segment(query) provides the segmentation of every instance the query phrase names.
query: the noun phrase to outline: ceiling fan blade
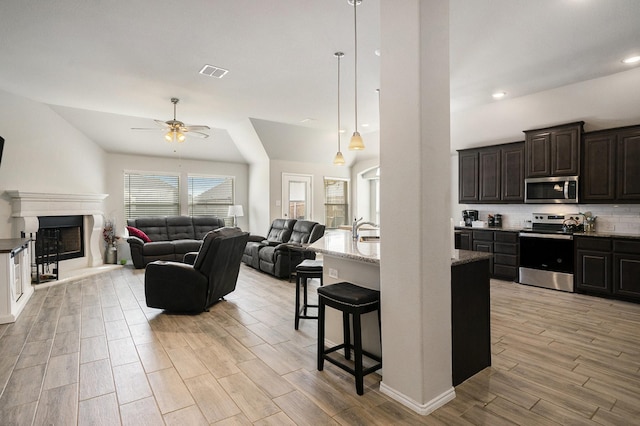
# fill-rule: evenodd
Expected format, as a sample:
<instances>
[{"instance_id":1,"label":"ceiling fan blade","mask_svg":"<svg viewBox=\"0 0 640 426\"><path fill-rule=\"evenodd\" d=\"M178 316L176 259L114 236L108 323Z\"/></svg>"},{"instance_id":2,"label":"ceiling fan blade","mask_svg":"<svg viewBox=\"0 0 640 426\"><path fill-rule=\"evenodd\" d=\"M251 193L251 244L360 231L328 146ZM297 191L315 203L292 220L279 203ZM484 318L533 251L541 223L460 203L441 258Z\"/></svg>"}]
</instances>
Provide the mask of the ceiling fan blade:
<instances>
[{"instance_id":1,"label":"ceiling fan blade","mask_svg":"<svg viewBox=\"0 0 640 426\"><path fill-rule=\"evenodd\" d=\"M189 136L195 136L201 138L208 138L209 136L210 135L201 132L184 130L185 133L188 133Z\"/></svg>"},{"instance_id":2,"label":"ceiling fan blade","mask_svg":"<svg viewBox=\"0 0 640 426\"><path fill-rule=\"evenodd\" d=\"M162 130L164 129L154 128L131 128L131 130L139 130L148 131L146 130L153 131L157 131Z\"/></svg>"},{"instance_id":3,"label":"ceiling fan blade","mask_svg":"<svg viewBox=\"0 0 640 426\"><path fill-rule=\"evenodd\" d=\"M159 120L154 120L154 121L159 127L163 129L167 129L169 126L166 122Z\"/></svg>"},{"instance_id":4,"label":"ceiling fan blade","mask_svg":"<svg viewBox=\"0 0 640 426\"><path fill-rule=\"evenodd\" d=\"M186 125L188 126L184 126L181 128L185 130L183 131L188 131L192 132L195 131L199 131L210 130L210 127L205 125Z\"/></svg>"}]
</instances>

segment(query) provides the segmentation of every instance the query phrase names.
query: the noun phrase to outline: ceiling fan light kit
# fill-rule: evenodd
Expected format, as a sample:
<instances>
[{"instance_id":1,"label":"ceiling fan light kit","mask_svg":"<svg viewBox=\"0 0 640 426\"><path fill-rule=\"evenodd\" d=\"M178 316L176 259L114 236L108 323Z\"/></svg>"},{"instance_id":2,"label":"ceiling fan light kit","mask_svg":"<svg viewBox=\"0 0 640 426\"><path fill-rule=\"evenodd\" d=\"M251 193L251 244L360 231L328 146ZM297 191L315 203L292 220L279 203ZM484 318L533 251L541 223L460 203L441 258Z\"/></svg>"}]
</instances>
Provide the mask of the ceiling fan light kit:
<instances>
[{"instance_id":1,"label":"ceiling fan light kit","mask_svg":"<svg viewBox=\"0 0 640 426\"><path fill-rule=\"evenodd\" d=\"M181 143L186 140L186 134L188 134L202 138L209 138L208 134L201 132L210 129L207 125L191 125L187 126L183 122L176 119L176 106L179 101L179 98L171 98L171 102L173 103L174 112L172 120L163 121L159 120L153 120L160 126L160 130L166 131L164 137L167 142L176 142ZM133 130L153 130L155 129L137 128L133 128Z\"/></svg>"}]
</instances>

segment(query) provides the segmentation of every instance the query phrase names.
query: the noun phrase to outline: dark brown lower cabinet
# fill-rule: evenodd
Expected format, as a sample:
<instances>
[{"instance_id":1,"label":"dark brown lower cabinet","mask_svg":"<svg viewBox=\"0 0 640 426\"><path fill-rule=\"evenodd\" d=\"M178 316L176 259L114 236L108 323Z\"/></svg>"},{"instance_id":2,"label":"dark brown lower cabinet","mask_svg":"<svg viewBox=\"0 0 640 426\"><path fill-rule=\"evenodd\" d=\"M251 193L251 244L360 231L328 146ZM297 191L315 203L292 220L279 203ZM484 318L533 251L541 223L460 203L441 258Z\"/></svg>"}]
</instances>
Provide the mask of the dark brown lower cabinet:
<instances>
[{"instance_id":1,"label":"dark brown lower cabinet","mask_svg":"<svg viewBox=\"0 0 640 426\"><path fill-rule=\"evenodd\" d=\"M616 239L596 237L575 237L576 255L576 272L575 276L576 292L598 295L629 301L640 302L640 241L631 239Z\"/></svg>"},{"instance_id":2,"label":"dark brown lower cabinet","mask_svg":"<svg viewBox=\"0 0 640 426\"><path fill-rule=\"evenodd\" d=\"M497 231L494 232L493 261L493 277L509 280L518 281L519 251L519 237L517 232Z\"/></svg>"},{"instance_id":3,"label":"dark brown lower cabinet","mask_svg":"<svg viewBox=\"0 0 640 426\"><path fill-rule=\"evenodd\" d=\"M455 232L455 249L469 250L469 251L473 250L472 239L472 231L459 231L461 230Z\"/></svg>"},{"instance_id":4,"label":"dark brown lower cabinet","mask_svg":"<svg viewBox=\"0 0 640 426\"><path fill-rule=\"evenodd\" d=\"M493 231L474 230L472 243L473 251L492 253L494 252ZM489 270L491 275L493 275L494 260L492 255L489 262L490 265Z\"/></svg>"},{"instance_id":5,"label":"dark brown lower cabinet","mask_svg":"<svg viewBox=\"0 0 640 426\"><path fill-rule=\"evenodd\" d=\"M614 261L614 276L613 294L629 300L640 301L640 241L632 240L617 240L613 239Z\"/></svg>"}]
</instances>

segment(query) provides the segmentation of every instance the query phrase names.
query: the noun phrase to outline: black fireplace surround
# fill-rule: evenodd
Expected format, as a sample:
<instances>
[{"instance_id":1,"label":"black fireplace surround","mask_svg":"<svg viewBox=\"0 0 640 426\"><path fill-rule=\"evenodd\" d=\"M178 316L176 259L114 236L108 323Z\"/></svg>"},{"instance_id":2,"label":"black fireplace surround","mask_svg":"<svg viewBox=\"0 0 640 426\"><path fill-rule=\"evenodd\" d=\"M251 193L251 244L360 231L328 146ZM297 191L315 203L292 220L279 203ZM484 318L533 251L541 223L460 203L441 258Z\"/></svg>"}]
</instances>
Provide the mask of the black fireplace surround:
<instances>
[{"instance_id":1,"label":"black fireplace surround","mask_svg":"<svg viewBox=\"0 0 640 426\"><path fill-rule=\"evenodd\" d=\"M38 217L39 221L39 227L36 239L36 247L38 244L38 240L47 240L56 237L60 240L58 241L57 260L59 261L83 257L85 252L84 242L83 215L75 215L73 216L44 216Z\"/></svg>"}]
</instances>

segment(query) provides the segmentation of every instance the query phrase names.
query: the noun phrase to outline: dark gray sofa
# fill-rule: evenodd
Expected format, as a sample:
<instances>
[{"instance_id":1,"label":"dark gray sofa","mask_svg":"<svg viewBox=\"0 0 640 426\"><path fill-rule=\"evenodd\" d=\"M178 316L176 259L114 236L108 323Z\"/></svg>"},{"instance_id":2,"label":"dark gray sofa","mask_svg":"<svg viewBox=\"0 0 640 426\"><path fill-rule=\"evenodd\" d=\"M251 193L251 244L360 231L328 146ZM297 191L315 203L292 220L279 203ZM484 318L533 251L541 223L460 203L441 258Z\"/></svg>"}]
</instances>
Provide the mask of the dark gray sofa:
<instances>
[{"instance_id":1,"label":"dark gray sofa","mask_svg":"<svg viewBox=\"0 0 640 426\"><path fill-rule=\"evenodd\" d=\"M208 216L199 217L177 216L168 216L166 217L155 217L131 219L127 219L127 225L138 229L145 233L151 241L146 243L140 238L131 235L127 238L130 248L133 263L136 269L144 268L150 262L157 260L177 261L181 263L186 253L199 251L203 238L208 232L225 226L224 219Z\"/></svg>"},{"instance_id":2,"label":"dark gray sofa","mask_svg":"<svg viewBox=\"0 0 640 426\"><path fill-rule=\"evenodd\" d=\"M325 226L316 222L310 221L290 219L275 219L272 224L266 237L256 236L250 236L249 241L246 245L242 259L244 263L263 272L273 275L279 278L288 278L297 265L306 259L315 259L315 252L305 250L304 246L314 242L324 235Z\"/></svg>"}]
</instances>

